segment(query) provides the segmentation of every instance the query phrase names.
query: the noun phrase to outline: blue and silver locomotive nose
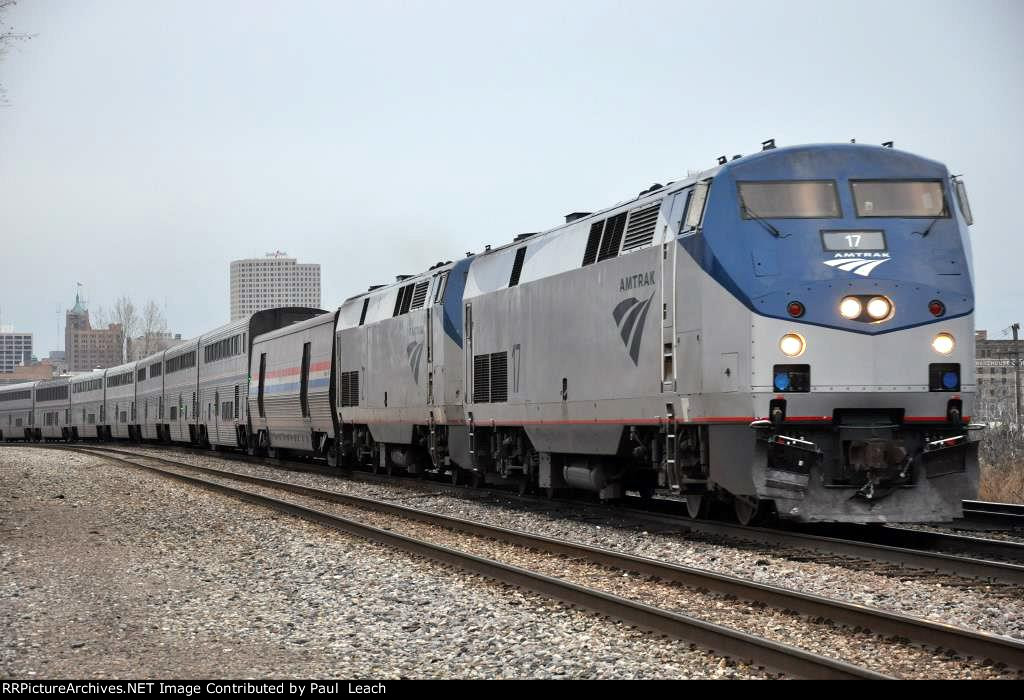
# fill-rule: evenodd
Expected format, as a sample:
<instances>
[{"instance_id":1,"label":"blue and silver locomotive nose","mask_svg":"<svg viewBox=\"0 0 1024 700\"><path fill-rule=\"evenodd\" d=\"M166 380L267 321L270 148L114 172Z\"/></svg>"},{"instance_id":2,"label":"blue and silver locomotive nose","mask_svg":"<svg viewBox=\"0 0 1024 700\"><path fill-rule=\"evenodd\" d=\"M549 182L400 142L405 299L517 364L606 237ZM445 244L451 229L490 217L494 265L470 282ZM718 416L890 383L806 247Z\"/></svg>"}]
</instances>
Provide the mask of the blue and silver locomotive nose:
<instances>
[{"instance_id":1,"label":"blue and silver locomotive nose","mask_svg":"<svg viewBox=\"0 0 1024 700\"><path fill-rule=\"evenodd\" d=\"M969 240L970 211L963 184L937 162L887 148L842 144L770 150L723 165L711 184L702 234L679 241L716 287L725 293L714 311L728 322L705 317L704 338L720 354L722 369L750 379L750 420L759 434L749 453L750 475L720 474L732 492L774 502L783 517L866 521L921 520L957 517L959 496L970 497L976 478L975 451L964 422L974 409L973 315L974 301ZM711 379L720 399L701 398L711 415L743 416L740 384Z\"/></svg>"}]
</instances>

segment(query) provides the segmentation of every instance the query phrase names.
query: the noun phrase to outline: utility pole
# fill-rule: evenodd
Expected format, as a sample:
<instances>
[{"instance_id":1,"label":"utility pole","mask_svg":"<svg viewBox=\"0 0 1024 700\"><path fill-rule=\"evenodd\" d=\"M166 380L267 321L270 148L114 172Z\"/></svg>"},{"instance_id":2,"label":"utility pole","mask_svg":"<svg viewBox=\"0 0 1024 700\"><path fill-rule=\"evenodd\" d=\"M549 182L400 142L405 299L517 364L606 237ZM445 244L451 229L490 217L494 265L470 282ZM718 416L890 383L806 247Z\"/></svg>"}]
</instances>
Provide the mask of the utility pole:
<instances>
[{"instance_id":1,"label":"utility pole","mask_svg":"<svg viewBox=\"0 0 1024 700\"><path fill-rule=\"evenodd\" d=\"M1011 329L1013 337L1015 354L1015 380L1016 402L1016 422L1019 429L1024 425L1024 421L1022 408L1021 381L1021 360L1020 345L1018 335L1020 328L1020 323L1018 322L1011 325Z\"/></svg>"}]
</instances>

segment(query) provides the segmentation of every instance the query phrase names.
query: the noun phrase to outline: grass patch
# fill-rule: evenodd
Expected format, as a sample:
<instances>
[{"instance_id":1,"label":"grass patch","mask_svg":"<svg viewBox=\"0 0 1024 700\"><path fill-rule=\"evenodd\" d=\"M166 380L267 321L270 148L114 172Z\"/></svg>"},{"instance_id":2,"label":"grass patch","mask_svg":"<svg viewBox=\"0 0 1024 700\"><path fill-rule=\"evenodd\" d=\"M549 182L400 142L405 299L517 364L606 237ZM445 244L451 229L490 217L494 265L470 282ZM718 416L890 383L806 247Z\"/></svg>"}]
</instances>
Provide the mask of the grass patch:
<instances>
[{"instance_id":1,"label":"grass patch","mask_svg":"<svg viewBox=\"0 0 1024 700\"><path fill-rule=\"evenodd\" d=\"M1014 503L1024 503L1024 430L1014 430L1007 425L985 430L982 436L979 455L980 465L980 478L979 499L987 501Z\"/></svg>"}]
</instances>

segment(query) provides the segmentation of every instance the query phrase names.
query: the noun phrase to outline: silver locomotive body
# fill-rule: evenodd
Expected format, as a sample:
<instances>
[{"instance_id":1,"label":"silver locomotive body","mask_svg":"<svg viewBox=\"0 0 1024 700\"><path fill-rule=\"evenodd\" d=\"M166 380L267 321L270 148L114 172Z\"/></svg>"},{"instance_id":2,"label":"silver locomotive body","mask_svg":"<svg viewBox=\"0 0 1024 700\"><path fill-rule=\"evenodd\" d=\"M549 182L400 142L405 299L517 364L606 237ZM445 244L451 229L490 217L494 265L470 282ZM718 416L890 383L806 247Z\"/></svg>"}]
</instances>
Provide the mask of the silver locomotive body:
<instances>
[{"instance_id":1,"label":"silver locomotive body","mask_svg":"<svg viewBox=\"0 0 1024 700\"><path fill-rule=\"evenodd\" d=\"M356 425L368 425L374 442L392 445L379 463L430 464L518 480L525 487L586 489L613 499L632 489L647 497L659 490L684 496L694 516L716 503L730 503L744 522L774 507L781 518L809 521L943 521L960 516L960 500L974 496L977 486L976 437L968 422L974 406L973 295L967 227L970 217L962 184L939 164L905 153L875 147L840 145L776 149L733 162L668 187L655 187L628 202L460 262L466 275L453 330L449 314L443 338L430 329L429 309L402 313L401 288L427 279L415 278L352 300L338 325L341 372L358 372L359 406L342 406ZM427 337L446 345L445 374L465 391L443 399L412 380L412 351ZM436 434L447 436L443 451L437 450ZM354 322L360 305L370 316Z\"/></svg>"}]
</instances>

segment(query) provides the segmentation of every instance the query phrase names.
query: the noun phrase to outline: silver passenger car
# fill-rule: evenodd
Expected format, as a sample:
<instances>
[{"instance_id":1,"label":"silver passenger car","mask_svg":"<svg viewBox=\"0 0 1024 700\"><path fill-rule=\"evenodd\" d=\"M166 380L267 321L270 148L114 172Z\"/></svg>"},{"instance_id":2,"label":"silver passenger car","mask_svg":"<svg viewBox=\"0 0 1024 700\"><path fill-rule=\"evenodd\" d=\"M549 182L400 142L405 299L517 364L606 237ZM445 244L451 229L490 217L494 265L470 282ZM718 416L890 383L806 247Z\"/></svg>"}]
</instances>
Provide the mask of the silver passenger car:
<instances>
[{"instance_id":1,"label":"silver passenger car","mask_svg":"<svg viewBox=\"0 0 1024 700\"><path fill-rule=\"evenodd\" d=\"M251 451L264 451L277 455L283 449L307 453L327 454L330 464L336 464L336 454L333 448L335 429L335 414L331 407L334 394L333 357L337 312L329 312L258 336L253 344L250 372L253 379L249 387L248 401L254 439Z\"/></svg>"},{"instance_id":2,"label":"silver passenger car","mask_svg":"<svg viewBox=\"0 0 1024 700\"><path fill-rule=\"evenodd\" d=\"M138 361L136 372L136 409L139 438L145 440L166 440L162 426L164 415L164 399L163 364L164 350Z\"/></svg>"},{"instance_id":3,"label":"silver passenger car","mask_svg":"<svg viewBox=\"0 0 1024 700\"><path fill-rule=\"evenodd\" d=\"M105 375L105 411L106 421L105 425L109 438L126 439L137 439L136 416L136 394L135 376L136 362L131 362L107 369Z\"/></svg>"},{"instance_id":4,"label":"silver passenger car","mask_svg":"<svg viewBox=\"0 0 1024 700\"><path fill-rule=\"evenodd\" d=\"M245 400L249 389L250 365L250 349L255 337L324 313L321 309L298 307L283 307L263 310L202 335L199 340L198 381L199 398L195 441L205 445L235 447L248 447L249 439Z\"/></svg>"},{"instance_id":5,"label":"silver passenger car","mask_svg":"<svg viewBox=\"0 0 1024 700\"><path fill-rule=\"evenodd\" d=\"M0 386L0 440L9 442L17 440L29 441L35 439L33 428L34 421L33 408L33 392L34 382L29 382L4 386Z\"/></svg>"},{"instance_id":6,"label":"silver passenger car","mask_svg":"<svg viewBox=\"0 0 1024 700\"><path fill-rule=\"evenodd\" d=\"M72 440L70 400L70 382L68 376L54 379L41 381L35 384L34 420L38 437L45 440L63 440L68 443Z\"/></svg>"},{"instance_id":7,"label":"silver passenger car","mask_svg":"<svg viewBox=\"0 0 1024 700\"><path fill-rule=\"evenodd\" d=\"M104 378L105 370L96 370L91 372L73 376L70 381L71 385L70 396L71 419L70 424L73 440L84 439L109 439L105 429Z\"/></svg>"},{"instance_id":8,"label":"silver passenger car","mask_svg":"<svg viewBox=\"0 0 1024 700\"><path fill-rule=\"evenodd\" d=\"M196 418L198 402L197 390L198 378L197 356L198 348L198 338L177 345L167 350L164 355L163 374L164 378L163 403L166 419L163 423L165 436L169 441L184 442L195 442L197 433Z\"/></svg>"}]
</instances>

